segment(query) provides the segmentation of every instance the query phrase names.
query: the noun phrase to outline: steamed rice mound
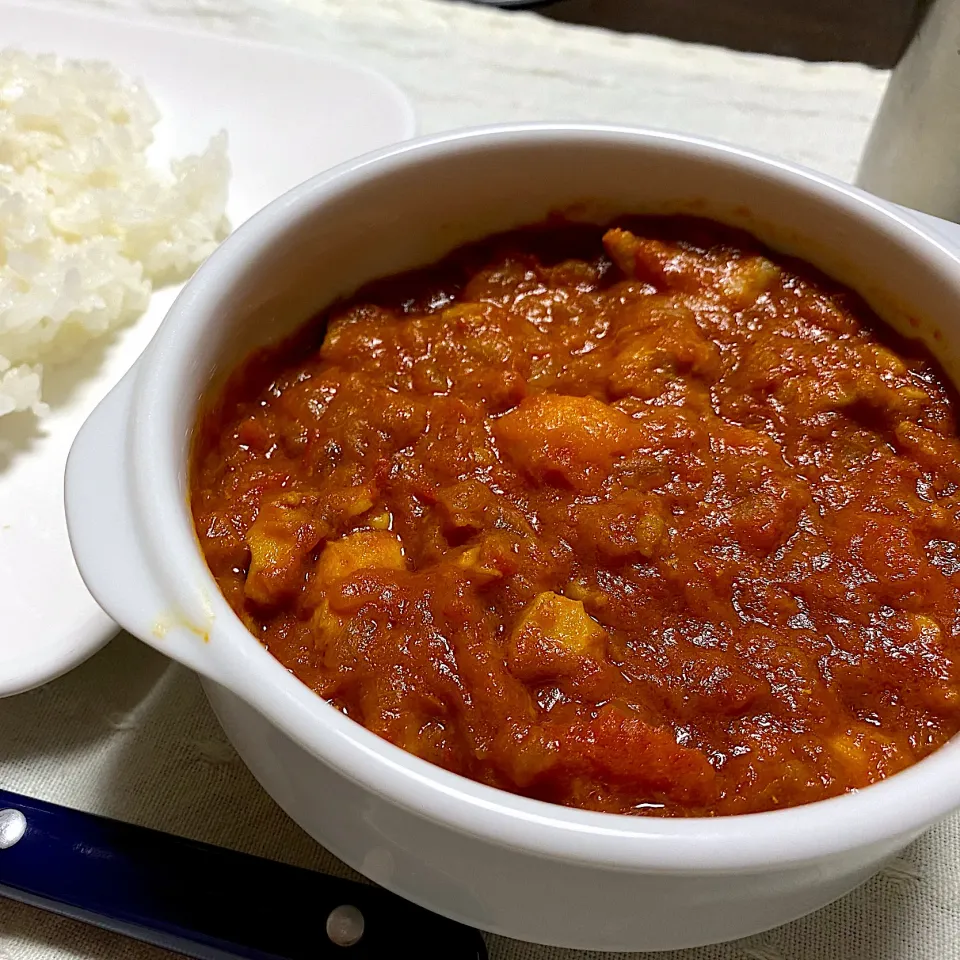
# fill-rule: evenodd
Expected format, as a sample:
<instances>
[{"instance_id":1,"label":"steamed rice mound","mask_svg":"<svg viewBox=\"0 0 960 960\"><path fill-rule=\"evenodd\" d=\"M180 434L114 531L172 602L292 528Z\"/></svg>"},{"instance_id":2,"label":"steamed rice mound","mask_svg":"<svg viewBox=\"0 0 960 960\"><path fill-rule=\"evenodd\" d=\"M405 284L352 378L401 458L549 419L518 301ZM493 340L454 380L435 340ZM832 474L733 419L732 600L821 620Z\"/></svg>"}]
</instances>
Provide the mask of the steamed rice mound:
<instances>
[{"instance_id":1,"label":"steamed rice mound","mask_svg":"<svg viewBox=\"0 0 960 960\"><path fill-rule=\"evenodd\" d=\"M151 169L145 156L161 114L145 89L106 63L68 60L0 50L0 416L17 411L45 412L41 394L43 365L71 360L94 338L141 315L148 303L153 285L185 280L227 234L225 208L229 175L226 133L216 135L202 154L173 162L166 176Z\"/></svg>"}]
</instances>

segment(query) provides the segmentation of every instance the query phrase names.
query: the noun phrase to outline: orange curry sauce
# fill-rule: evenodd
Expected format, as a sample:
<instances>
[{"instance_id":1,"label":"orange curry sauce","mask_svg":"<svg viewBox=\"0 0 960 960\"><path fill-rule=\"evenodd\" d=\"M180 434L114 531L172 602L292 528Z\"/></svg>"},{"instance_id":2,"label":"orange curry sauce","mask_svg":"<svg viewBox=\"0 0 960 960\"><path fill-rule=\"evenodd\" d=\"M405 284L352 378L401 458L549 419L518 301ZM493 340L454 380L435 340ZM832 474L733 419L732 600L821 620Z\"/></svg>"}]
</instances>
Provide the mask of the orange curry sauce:
<instances>
[{"instance_id":1,"label":"orange curry sauce","mask_svg":"<svg viewBox=\"0 0 960 960\"><path fill-rule=\"evenodd\" d=\"M952 388L927 354L893 336L858 298L802 264L770 253L749 236L703 220L673 217L626 219L613 229L554 224L496 237L456 252L434 268L377 283L314 319L294 339L251 356L203 415L195 442L191 481L192 511L206 560L232 608L277 659L335 707L384 738L438 765L506 790L584 809L673 816L734 814L806 803L869 784L924 757L960 729L960 449Z\"/></svg>"}]
</instances>

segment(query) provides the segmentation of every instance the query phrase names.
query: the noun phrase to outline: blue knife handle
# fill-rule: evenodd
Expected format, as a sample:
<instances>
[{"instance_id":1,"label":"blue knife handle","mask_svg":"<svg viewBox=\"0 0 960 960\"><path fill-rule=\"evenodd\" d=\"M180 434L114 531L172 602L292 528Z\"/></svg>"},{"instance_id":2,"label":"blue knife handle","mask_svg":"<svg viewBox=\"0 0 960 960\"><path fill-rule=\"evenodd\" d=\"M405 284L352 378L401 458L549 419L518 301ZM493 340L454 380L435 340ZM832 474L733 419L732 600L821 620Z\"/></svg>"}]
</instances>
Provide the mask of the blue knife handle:
<instances>
[{"instance_id":1,"label":"blue knife handle","mask_svg":"<svg viewBox=\"0 0 960 960\"><path fill-rule=\"evenodd\" d=\"M400 955L415 955L422 960L486 960L485 946L479 932L429 912L385 890L70 809L0 790L0 896L8 897L203 960L391 960ZM361 915L363 934L353 945L342 946L327 935L328 918L338 906L356 908L333 915L353 920L353 932Z\"/></svg>"}]
</instances>

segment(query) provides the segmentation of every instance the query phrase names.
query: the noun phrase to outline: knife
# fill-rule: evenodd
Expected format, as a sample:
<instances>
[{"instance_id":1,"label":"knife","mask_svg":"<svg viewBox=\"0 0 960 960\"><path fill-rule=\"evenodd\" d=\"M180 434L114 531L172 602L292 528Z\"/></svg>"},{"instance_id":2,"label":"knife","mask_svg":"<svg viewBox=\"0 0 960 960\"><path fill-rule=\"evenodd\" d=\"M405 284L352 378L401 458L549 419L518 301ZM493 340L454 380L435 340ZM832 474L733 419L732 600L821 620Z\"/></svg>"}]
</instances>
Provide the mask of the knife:
<instances>
[{"instance_id":1,"label":"knife","mask_svg":"<svg viewBox=\"0 0 960 960\"><path fill-rule=\"evenodd\" d=\"M370 886L67 808L0 790L0 895L101 927L201 960L392 960L400 953L416 954L420 960L486 960L486 947L478 931L432 913L378 887Z\"/></svg>"}]
</instances>

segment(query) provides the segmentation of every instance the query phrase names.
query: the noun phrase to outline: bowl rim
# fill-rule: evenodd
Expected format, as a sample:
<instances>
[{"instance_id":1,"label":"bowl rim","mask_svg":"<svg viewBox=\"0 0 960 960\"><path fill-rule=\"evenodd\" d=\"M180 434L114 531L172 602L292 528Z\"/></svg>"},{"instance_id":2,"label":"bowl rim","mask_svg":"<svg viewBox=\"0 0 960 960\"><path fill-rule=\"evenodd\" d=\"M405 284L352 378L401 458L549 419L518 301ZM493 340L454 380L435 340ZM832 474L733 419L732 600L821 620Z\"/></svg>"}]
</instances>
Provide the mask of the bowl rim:
<instances>
[{"instance_id":1,"label":"bowl rim","mask_svg":"<svg viewBox=\"0 0 960 960\"><path fill-rule=\"evenodd\" d=\"M217 664L209 667L210 678L230 688L313 755L377 795L458 832L545 858L631 871L692 872L774 870L912 836L960 806L960 742L957 738L902 772L859 791L782 810L714 817L662 818L603 813L563 807L509 793L443 770L390 744L338 712L288 672L248 632L223 599L204 563L205 580L196 573L200 547L169 527L184 508L176 458L171 461L173 384L190 359L190 344L217 320L217 306L254 260L305 219L321 214L325 204L345 192L422 160L478 149L509 149L542 142L580 146L619 144L635 149L709 160L770 180L787 191L801 191L859 220L864 229L891 237L952 285L960 305L960 261L955 252L903 211L846 184L779 159L697 137L633 127L593 124L540 123L485 126L421 137L346 162L295 187L236 230L200 270L175 303L141 362L129 422L135 511L152 519L139 525L163 594L177 599L185 609L206 609L213 619ZM158 450L166 460L167 469L156 469Z\"/></svg>"}]
</instances>

